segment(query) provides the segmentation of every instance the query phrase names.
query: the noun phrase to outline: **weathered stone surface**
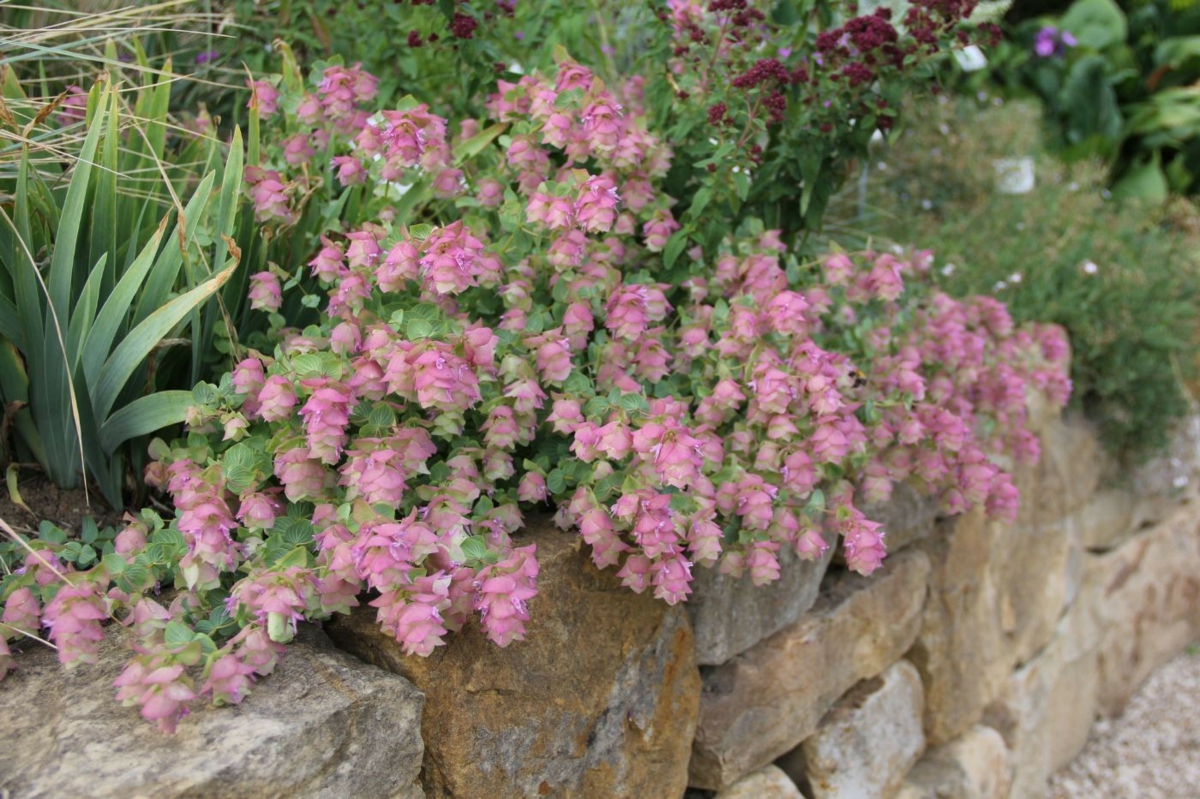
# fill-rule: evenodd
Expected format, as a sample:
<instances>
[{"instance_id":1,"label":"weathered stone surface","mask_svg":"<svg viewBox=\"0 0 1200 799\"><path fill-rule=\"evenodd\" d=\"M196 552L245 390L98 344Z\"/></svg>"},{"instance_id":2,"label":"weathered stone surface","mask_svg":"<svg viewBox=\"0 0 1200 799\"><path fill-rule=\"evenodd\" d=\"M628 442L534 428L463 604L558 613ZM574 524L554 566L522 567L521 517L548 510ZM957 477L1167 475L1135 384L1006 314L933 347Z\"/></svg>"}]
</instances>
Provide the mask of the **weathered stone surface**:
<instances>
[{"instance_id":1,"label":"weathered stone surface","mask_svg":"<svg viewBox=\"0 0 1200 799\"><path fill-rule=\"evenodd\" d=\"M525 640L500 650L473 627L454 635L428 658L403 656L397 642L379 631L368 608L328 627L336 643L368 661L405 676L423 690L427 698L422 727L427 752L422 779L428 796L458 799L539 796L682 796L687 783L687 766L701 688L686 611L621 587L614 570L595 570L577 536L562 533L545 524L534 524L523 534L522 543L536 543L540 568L538 597L531 601Z\"/></svg>"},{"instance_id":2,"label":"weathered stone surface","mask_svg":"<svg viewBox=\"0 0 1200 799\"><path fill-rule=\"evenodd\" d=\"M1012 667L1028 660L1050 641L1061 614L1078 585L1081 555L1068 518L1038 525L1036 516L1023 512L1025 518L1010 526L987 520L980 510L939 523L939 532L920 545L931 559L930 598L925 610L922 628L912 655L926 685L926 734L934 745L959 736L980 719L984 707L995 697ZM1038 470L1021 467L1015 472L1025 506L1036 506L1045 489L1037 483Z\"/></svg>"},{"instance_id":3,"label":"weathered stone surface","mask_svg":"<svg viewBox=\"0 0 1200 799\"><path fill-rule=\"evenodd\" d=\"M1134 515L1135 503L1133 495L1124 489L1112 488L1100 491L1075 513L1081 546L1086 549L1096 551L1106 551L1120 544L1134 533Z\"/></svg>"},{"instance_id":4,"label":"weathered stone surface","mask_svg":"<svg viewBox=\"0 0 1200 799\"><path fill-rule=\"evenodd\" d=\"M1098 650L1098 695L1101 713L1116 714L1154 668L1164 663L1200 636L1200 520L1193 504L1181 505L1165 522L1143 531L1113 551L1088 558L1080 601L1095 611L1092 626L1103 633ZM1094 592L1094 599L1083 601L1082 592Z\"/></svg>"},{"instance_id":5,"label":"weathered stone surface","mask_svg":"<svg viewBox=\"0 0 1200 799\"><path fill-rule=\"evenodd\" d=\"M929 595L923 615L920 633L909 656L920 672L925 689L925 734L931 744L947 742L973 726L1007 677L1010 667L1000 611L999 594L988 566L993 542L1000 528L988 522L980 509L966 515L939 522L939 530L919 547L928 554L932 568L929 581ZM1015 613L1009 622L1015 625Z\"/></svg>"},{"instance_id":6,"label":"weathered stone surface","mask_svg":"<svg viewBox=\"0 0 1200 799\"><path fill-rule=\"evenodd\" d=\"M1067 520L1058 520L1042 526L998 525L992 541L988 567L991 582L996 586L1000 624L1008 667L1027 661L1049 642L1068 599L1072 551L1078 552L1079 547Z\"/></svg>"},{"instance_id":7,"label":"weathered stone surface","mask_svg":"<svg viewBox=\"0 0 1200 799\"><path fill-rule=\"evenodd\" d=\"M1012 763L1010 754L1001 735L995 729L977 724L961 736L928 752L909 773L895 799L1006 799L1021 796L1010 792Z\"/></svg>"},{"instance_id":8,"label":"weathered stone surface","mask_svg":"<svg viewBox=\"0 0 1200 799\"><path fill-rule=\"evenodd\" d=\"M938 501L936 497L922 494L906 482L894 485L892 496L887 502L867 504L862 507L863 513L870 519L881 523L886 533L885 538L889 553L894 554L916 541L926 537L933 531L938 511Z\"/></svg>"},{"instance_id":9,"label":"weathered stone surface","mask_svg":"<svg viewBox=\"0 0 1200 799\"><path fill-rule=\"evenodd\" d=\"M128 657L120 628L110 628L98 665L65 672L47 649L30 650L18 658L19 668L0 689L0 794L29 799L40 797L219 797L223 799L385 797L412 799L424 796L416 780L422 759L420 728L422 696L409 682L335 650L321 631L304 627L273 675L257 683L252 694L237 708L201 708L181 721L175 735L165 735L115 700L112 684Z\"/></svg>"},{"instance_id":10,"label":"weathered stone surface","mask_svg":"<svg viewBox=\"0 0 1200 799\"><path fill-rule=\"evenodd\" d=\"M925 741L922 729L923 693L919 675L911 663L901 660L876 677L859 683L846 694L821 721L817 731L798 748L781 759L779 764L796 783L804 786L806 794L813 799L850 799L892 796L924 751Z\"/></svg>"},{"instance_id":11,"label":"weathered stone surface","mask_svg":"<svg viewBox=\"0 0 1200 799\"><path fill-rule=\"evenodd\" d=\"M742 778L732 785L716 794L712 799L804 799L799 789L778 766L769 765Z\"/></svg>"},{"instance_id":12,"label":"weathered stone surface","mask_svg":"<svg viewBox=\"0 0 1200 799\"><path fill-rule=\"evenodd\" d=\"M815 603L821 581L836 548L830 546L818 561L801 560L789 547L780 552L781 575L779 581L756 587L747 573L739 578L721 574L713 569L696 569L692 595L687 602L695 637L697 660L700 665L719 665L794 622Z\"/></svg>"},{"instance_id":13,"label":"weathered stone surface","mask_svg":"<svg viewBox=\"0 0 1200 799\"><path fill-rule=\"evenodd\" d=\"M844 692L860 680L876 675L904 654L918 630L929 568L928 557L921 551L906 550L887 560L879 573L867 578L842 572L827 579L820 599L807 616L723 665L707 670L690 773L692 786L718 790L792 749L815 730L821 718Z\"/></svg>"},{"instance_id":14,"label":"weathered stone surface","mask_svg":"<svg viewBox=\"0 0 1200 799\"><path fill-rule=\"evenodd\" d=\"M1060 519L1083 506L1096 491L1102 477L1114 469L1113 460L1102 450L1094 431L1094 426L1080 415L1071 414L1061 419L1051 420L1040 434L1042 445L1042 457L1037 467L1037 500L1033 503L1027 503L1023 494L1022 521L1031 518L1040 524L1046 524Z\"/></svg>"},{"instance_id":15,"label":"weathered stone surface","mask_svg":"<svg viewBox=\"0 0 1200 799\"><path fill-rule=\"evenodd\" d=\"M1085 604L1077 603L1062 621L1054 639L1041 653L1010 676L996 701L986 710L985 721L1001 733L1013 755L1012 796L1035 797L1044 795L1046 781L1053 771L1070 761L1083 748L1095 717L1097 687L1096 636L1086 617L1088 612Z\"/></svg>"}]
</instances>

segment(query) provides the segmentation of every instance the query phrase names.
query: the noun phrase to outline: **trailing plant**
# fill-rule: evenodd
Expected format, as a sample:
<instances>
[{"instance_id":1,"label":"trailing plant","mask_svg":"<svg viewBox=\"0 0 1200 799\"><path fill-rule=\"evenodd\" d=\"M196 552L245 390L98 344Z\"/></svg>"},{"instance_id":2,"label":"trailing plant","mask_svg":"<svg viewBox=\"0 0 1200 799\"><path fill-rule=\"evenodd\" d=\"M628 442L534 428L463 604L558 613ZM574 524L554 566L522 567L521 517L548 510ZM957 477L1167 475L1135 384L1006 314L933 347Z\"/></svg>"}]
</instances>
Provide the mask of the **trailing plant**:
<instances>
[{"instance_id":1,"label":"trailing plant","mask_svg":"<svg viewBox=\"0 0 1200 799\"><path fill-rule=\"evenodd\" d=\"M354 67L328 66L309 91L295 74L276 87L257 84L250 116L282 114L283 130L246 169L249 193L266 239L284 238L306 213L329 224L303 275L272 267L251 275L250 303L268 322L232 372L196 387L187 437L154 444L147 479L169 491L178 512L168 523L149 510L131 519L99 566L85 571L64 566L54 542L27 540L23 564L2 582L8 638L46 626L64 664L91 661L107 614L121 615L137 635L137 652L117 682L120 698L169 731L195 698L237 703L257 676L269 673L300 620L326 618L367 600L407 653L428 655L452 633L474 625L500 647L523 638L537 592L537 552L519 533L525 513L551 510L560 527L579 530L597 567L616 567L624 585L674 603L688 598L694 568L711 567L764 584L777 578L783 548L812 559L840 541L849 568L870 574L886 556L885 532L859 506L888 498L895 480L911 480L953 514L977 505L1010 522L1019 502L1008 465L1037 458L1038 440L1025 429L1026 391L1041 390L1059 405L1067 399L1066 342L1058 327L1015 327L1001 303L982 296L959 302L929 286L929 253L836 252L807 261L758 219L746 219L717 236L679 232L663 182L673 162L635 79L609 84L561 52L556 70L497 84L484 106L487 119L452 124L412 97L380 111L374 78ZM279 312L290 296L313 308L312 325ZM335 181L343 186L335 212L310 211ZM154 599L163 584L179 589L167 608Z\"/></svg>"},{"instance_id":2,"label":"trailing plant","mask_svg":"<svg viewBox=\"0 0 1200 799\"><path fill-rule=\"evenodd\" d=\"M1073 402L1098 424L1101 438L1113 452L1137 461L1166 443L1170 422L1192 409L1186 386L1196 378L1197 302L1200 297L1200 262L1197 258L1196 210L1181 200L1174 209L1113 197L1104 189L1105 166L1086 162L1065 165L1037 150L1039 115L1028 103L980 110L972 100L927 105L912 126L885 156L887 169L873 171L871 203L880 212L862 223L870 231L903 241L917 239L936 249L941 261L932 273L938 285L957 297L988 291L1003 299L1017 322L1040 320L1062 325L1071 339ZM997 192L995 160L1030 155L1036 162L1036 188L1022 195Z\"/></svg>"}]
</instances>

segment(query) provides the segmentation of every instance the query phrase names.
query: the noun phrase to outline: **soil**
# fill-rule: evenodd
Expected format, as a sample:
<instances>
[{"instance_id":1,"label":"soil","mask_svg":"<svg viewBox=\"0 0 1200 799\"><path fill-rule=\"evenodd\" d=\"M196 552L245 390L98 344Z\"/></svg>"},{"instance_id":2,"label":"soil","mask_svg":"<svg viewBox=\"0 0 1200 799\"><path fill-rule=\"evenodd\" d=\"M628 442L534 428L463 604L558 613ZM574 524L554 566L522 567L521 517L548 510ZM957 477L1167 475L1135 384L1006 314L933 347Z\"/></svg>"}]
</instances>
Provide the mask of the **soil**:
<instances>
[{"instance_id":1,"label":"soil","mask_svg":"<svg viewBox=\"0 0 1200 799\"><path fill-rule=\"evenodd\" d=\"M111 510L95 490L86 495L83 489L60 489L42 475L31 475L21 479L17 487L26 508L22 507L14 502L5 483L0 482L0 518L18 532L29 533L35 532L40 521L48 520L69 533L79 531L84 518L90 515L101 529L110 526L119 528L122 524L122 514Z\"/></svg>"}]
</instances>

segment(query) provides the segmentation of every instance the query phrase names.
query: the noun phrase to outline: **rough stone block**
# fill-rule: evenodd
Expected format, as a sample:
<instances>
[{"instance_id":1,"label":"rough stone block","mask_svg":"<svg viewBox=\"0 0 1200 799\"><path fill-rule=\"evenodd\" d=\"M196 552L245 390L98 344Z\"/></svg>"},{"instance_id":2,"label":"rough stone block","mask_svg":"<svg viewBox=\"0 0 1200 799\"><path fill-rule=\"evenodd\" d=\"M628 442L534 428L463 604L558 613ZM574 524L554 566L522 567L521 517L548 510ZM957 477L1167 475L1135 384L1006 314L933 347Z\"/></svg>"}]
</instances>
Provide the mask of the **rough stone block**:
<instances>
[{"instance_id":1,"label":"rough stone block","mask_svg":"<svg viewBox=\"0 0 1200 799\"><path fill-rule=\"evenodd\" d=\"M782 758L778 763L794 781L803 786L810 799L855 799L859 797L890 796L896 792L906 775L924 751L925 741L922 729L923 692L918 672L908 661L899 661L876 677L859 683L844 696L822 720L816 732L797 749Z\"/></svg>"},{"instance_id":2,"label":"rough stone block","mask_svg":"<svg viewBox=\"0 0 1200 799\"><path fill-rule=\"evenodd\" d=\"M236 708L201 708L181 720L174 735L165 735L141 718L137 710L115 702L112 681L119 675L129 655L121 629L110 627L98 664L65 672L48 649L31 650L18 657L19 668L0 689L0 794L27 799L63 797L221 797L225 799L339 799L356 796L414 799L424 796L416 779L423 760L420 721L423 698L410 682L336 651L322 632L305 626L272 675L257 682L252 693Z\"/></svg>"},{"instance_id":3,"label":"rough stone block","mask_svg":"<svg viewBox=\"0 0 1200 799\"><path fill-rule=\"evenodd\" d=\"M1094 611L1093 625L1103 632L1098 654L1100 710L1107 715L1119 713L1129 698L1153 670L1200 637L1200 524L1193 504L1179 506L1163 523L1142 531L1113 551L1089 557L1081 591L1093 592L1095 598L1087 603Z\"/></svg>"},{"instance_id":4,"label":"rough stone block","mask_svg":"<svg viewBox=\"0 0 1200 799\"><path fill-rule=\"evenodd\" d=\"M1112 488L1099 491L1075 514L1079 533L1080 543L1085 549L1093 551L1106 551L1120 544L1134 533L1134 520L1135 500L1131 493L1123 489Z\"/></svg>"},{"instance_id":5,"label":"rough stone block","mask_svg":"<svg viewBox=\"0 0 1200 799\"><path fill-rule=\"evenodd\" d=\"M976 725L961 736L929 751L910 772L895 799L1006 799L1019 796L1010 792L1012 763L1003 738L995 729L982 725Z\"/></svg>"},{"instance_id":6,"label":"rough stone block","mask_svg":"<svg viewBox=\"0 0 1200 799\"><path fill-rule=\"evenodd\" d=\"M521 544L536 543L540 568L538 596L532 600L525 638L502 649L487 641L474 625L454 635L428 658L405 656L396 641L379 630L370 609L364 608L327 626L336 643L367 661L407 677L427 695L422 727L427 752L422 777L427 796L459 799L540 796L682 796L687 784L687 764L696 723L700 686L690 625L685 610L623 588L612 570L595 569L577 537L539 522L522 533Z\"/></svg>"},{"instance_id":7,"label":"rough stone block","mask_svg":"<svg viewBox=\"0 0 1200 799\"><path fill-rule=\"evenodd\" d=\"M721 666L706 670L700 715L691 764L691 786L719 790L797 746L815 730L819 721L841 695L860 680L872 677L900 658L909 647L918 630L930 563L922 551L906 550L887 560L880 572L868 578L842 572L827 580L820 599L808 615Z\"/></svg>"},{"instance_id":8,"label":"rough stone block","mask_svg":"<svg viewBox=\"0 0 1200 799\"><path fill-rule=\"evenodd\" d=\"M769 765L742 778L732 785L716 794L712 799L805 799L798 788L778 766Z\"/></svg>"},{"instance_id":9,"label":"rough stone block","mask_svg":"<svg viewBox=\"0 0 1200 799\"><path fill-rule=\"evenodd\" d=\"M799 619L815 603L820 584L836 548L831 545L818 561L801 560L789 547L780 552L781 579L768 585L755 586L748 574L735 578L707 568L695 570L692 595L687 602L695 636L697 660L700 665L719 665Z\"/></svg>"},{"instance_id":10,"label":"rough stone block","mask_svg":"<svg viewBox=\"0 0 1200 799\"><path fill-rule=\"evenodd\" d=\"M1013 755L1012 796L1031 797L1044 796L1047 779L1052 773L1075 757L1085 744L1096 713L1097 678L1095 637L1086 619L1087 607L1078 602L1063 620L1053 641L1036 657L1012 674L995 702L986 710L985 721L1001 733Z\"/></svg>"},{"instance_id":11,"label":"rough stone block","mask_svg":"<svg viewBox=\"0 0 1200 799\"><path fill-rule=\"evenodd\" d=\"M999 597L989 565L992 543L1000 528L988 522L982 511L977 510L965 515L940 522L936 533L921 545L932 566L929 582L929 598L925 605L920 632L909 657L919 670L925 689L925 734L931 745L948 741L969 729L979 718L1010 672Z\"/></svg>"}]
</instances>

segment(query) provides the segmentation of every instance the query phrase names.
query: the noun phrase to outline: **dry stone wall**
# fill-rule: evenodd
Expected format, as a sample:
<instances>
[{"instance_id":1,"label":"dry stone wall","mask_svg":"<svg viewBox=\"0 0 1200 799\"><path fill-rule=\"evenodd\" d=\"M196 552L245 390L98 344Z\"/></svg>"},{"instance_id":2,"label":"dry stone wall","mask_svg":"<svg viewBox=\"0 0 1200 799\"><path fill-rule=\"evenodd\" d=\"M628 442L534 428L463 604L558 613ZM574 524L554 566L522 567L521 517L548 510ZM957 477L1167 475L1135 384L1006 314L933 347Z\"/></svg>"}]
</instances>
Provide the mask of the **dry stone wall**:
<instances>
[{"instance_id":1,"label":"dry stone wall","mask_svg":"<svg viewBox=\"0 0 1200 799\"><path fill-rule=\"evenodd\" d=\"M979 513L939 520L932 504L904 486L872 516L887 521L891 553L879 573L863 579L835 559L785 562L781 583L764 588L710 573L698 579L691 606L674 608L623 589L612 572L594 569L579 538L533 522L524 535L539 546L540 592L525 640L500 651L469 628L427 658L406 657L375 625L369 607L303 634L278 670L237 709L203 709L183 721L175 737L164 737L112 700L111 682L124 658L119 628L110 630L100 667L61 674L50 652L26 652L0 694L0 794L16 797L59 796L515 797L675 797L731 799L1034 799L1044 794L1047 777L1079 753L1097 716L1116 714L1150 672L1200 636L1200 420L1187 424L1171 452L1133 474L1120 474L1105 458L1086 422L1034 412L1044 454L1040 465L1017 473L1024 503L1016 524L997 524Z\"/></svg>"}]
</instances>

